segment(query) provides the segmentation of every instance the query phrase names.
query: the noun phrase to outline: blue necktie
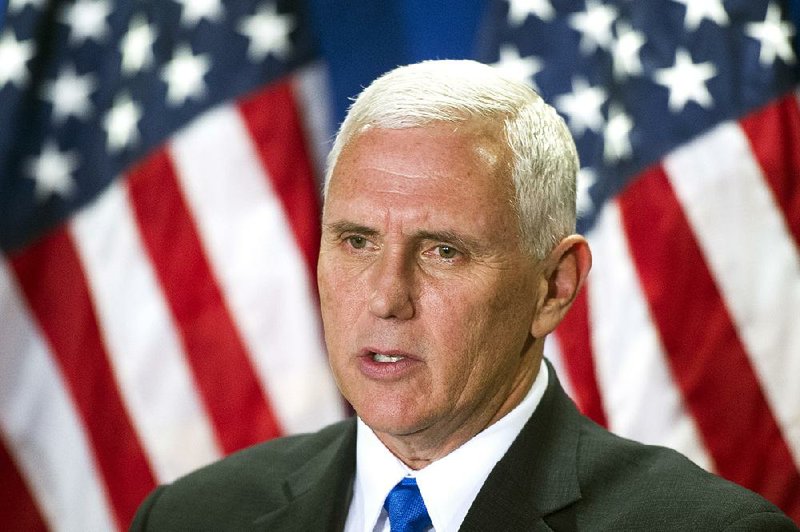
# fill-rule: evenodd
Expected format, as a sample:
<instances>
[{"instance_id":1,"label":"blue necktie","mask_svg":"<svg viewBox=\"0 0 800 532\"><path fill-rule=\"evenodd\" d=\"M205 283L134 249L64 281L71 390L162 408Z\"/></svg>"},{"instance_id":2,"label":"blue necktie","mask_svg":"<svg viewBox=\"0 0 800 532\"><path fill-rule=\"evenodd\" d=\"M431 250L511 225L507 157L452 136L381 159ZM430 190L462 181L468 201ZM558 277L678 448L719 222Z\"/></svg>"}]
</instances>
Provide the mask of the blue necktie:
<instances>
[{"instance_id":1,"label":"blue necktie","mask_svg":"<svg viewBox=\"0 0 800 532\"><path fill-rule=\"evenodd\" d=\"M391 532L421 532L433 525L415 479L406 476L392 489L386 498L384 506L388 513L389 517Z\"/></svg>"}]
</instances>

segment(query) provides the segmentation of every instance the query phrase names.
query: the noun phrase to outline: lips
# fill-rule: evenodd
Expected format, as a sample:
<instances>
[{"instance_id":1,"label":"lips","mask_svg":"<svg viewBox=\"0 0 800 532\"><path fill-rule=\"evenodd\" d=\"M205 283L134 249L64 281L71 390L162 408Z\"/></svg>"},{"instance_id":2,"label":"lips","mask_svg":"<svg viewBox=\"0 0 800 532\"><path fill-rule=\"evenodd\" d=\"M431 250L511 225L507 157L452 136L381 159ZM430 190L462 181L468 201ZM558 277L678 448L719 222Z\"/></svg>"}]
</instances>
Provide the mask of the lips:
<instances>
[{"instance_id":1,"label":"lips","mask_svg":"<svg viewBox=\"0 0 800 532\"><path fill-rule=\"evenodd\" d=\"M418 360L418 358L407 352L397 349L388 349L377 347L368 347L363 349L359 353L359 357L366 358L378 363L396 363L405 359Z\"/></svg>"},{"instance_id":2,"label":"lips","mask_svg":"<svg viewBox=\"0 0 800 532\"><path fill-rule=\"evenodd\" d=\"M406 352L393 349L384 349L376 347L362 349L359 355L359 366L362 374L371 379L378 380L392 380L400 378L407 375L420 365L420 359Z\"/></svg>"}]
</instances>

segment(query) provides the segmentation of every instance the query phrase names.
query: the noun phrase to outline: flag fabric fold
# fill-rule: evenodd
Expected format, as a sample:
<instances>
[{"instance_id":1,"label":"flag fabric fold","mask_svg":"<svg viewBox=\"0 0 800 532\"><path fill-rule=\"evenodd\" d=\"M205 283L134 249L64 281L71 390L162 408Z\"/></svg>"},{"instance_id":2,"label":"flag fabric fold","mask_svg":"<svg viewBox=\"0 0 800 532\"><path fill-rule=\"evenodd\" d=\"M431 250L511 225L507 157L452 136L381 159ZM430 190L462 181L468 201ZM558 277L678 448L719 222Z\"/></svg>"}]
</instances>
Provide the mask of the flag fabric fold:
<instances>
[{"instance_id":1,"label":"flag fabric fold","mask_svg":"<svg viewBox=\"0 0 800 532\"><path fill-rule=\"evenodd\" d=\"M0 290L0 491L0 523L13 529L93 530L126 529L139 503L152 488L243 447L280 435L316 429L345 415L325 360L314 282L319 218L317 139L330 136L330 126L305 114L328 104L324 69L303 7L293 2L111 2L104 0L48 2L11 1L0 39Z\"/></svg>"},{"instance_id":2,"label":"flag fabric fold","mask_svg":"<svg viewBox=\"0 0 800 532\"><path fill-rule=\"evenodd\" d=\"M564 117L576 138L582 163L578 186L579 229L589 237L595 260L588 284L546 348L563 382L586 415L625 437L674 447L702 466L766 496L800 523L800 333L793 317L800 314L800 71L797 42L798 1L753 0L472 0L458 9L419 1L330 3L278 0L208 1L10 0L0 22L0 528L15 530L124 530L148 490L253 442L320 427L345 415L325 360L315 283L321 165L336 121L362 85L397 64L438 57L475 57L533 85ZM476 50L464 48L479 20Z\"/></svg>"},{"instance_id":3,"label":"flag fabric fold","mask_svg":"<svg viewBox=\"0 0 800 532\"><path fill-rule=\"evenodd\" d=\"M676 448L706 468L766 496L800 523L800 390L794 380L800 373L800 335L795 323L800 304L800 74L789 2L718 0L695 2L684 0L634 2L589 0L579 2L503 0L492 3L482 37L481 59L533 85L563 115L577 141L581 162L578 190L579 230L588 236L596 261L584 292L548 347L582 410L620 435Z\"/></svg>"}]
</instances>

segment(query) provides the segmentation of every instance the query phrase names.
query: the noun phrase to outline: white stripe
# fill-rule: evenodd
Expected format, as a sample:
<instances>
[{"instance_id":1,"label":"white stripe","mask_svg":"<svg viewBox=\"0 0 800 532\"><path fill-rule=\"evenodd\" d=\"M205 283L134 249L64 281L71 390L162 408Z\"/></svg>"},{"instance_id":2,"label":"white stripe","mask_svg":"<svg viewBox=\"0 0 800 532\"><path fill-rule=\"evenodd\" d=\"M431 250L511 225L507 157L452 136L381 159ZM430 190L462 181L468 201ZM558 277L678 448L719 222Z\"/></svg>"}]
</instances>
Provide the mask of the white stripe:
<instances>
[{"instance_id":1,"label":"white stripe","mask_svg":"<svg viewBox=\"0 0 800 532\"><path fill-rule=\"evenodd\" d=\"M670 155L664 165L675 192L684 209L759 379L769 404L784 434L796 464L800 464L800 387L796 384L800 371L800 256L780 210L750 149L746 137L737 125L728 123L719 127Z\"/></svg>"},{"instance_id":2,"label":"white stripe","mask_svg":"<svg viewBox=\"0 0 800 532\"><path fill-rule=\"evenodd\" d=\"M222 456L211 426L196 390L170 314L151 265L148 261L135 221L123 180L117 180L98 200L75 217L70 227L86 276L111 364L125 405L159 481L167 482Z\"/></svg>"},{"instance_id":3,"label":"white stripe","mask_svg":"<svg viewBox=\"0 0 800 532\"><path fill-rule=\"evenodd\" d=\"M702 467L709 469L712 463L707 451L703 445L694 421L687 411L666 362L665 353L634 269L616 202L608 202L588 237L593 251L593 268L588 285L588 297L593 349L599 387L611 430L620 435L646 443L656 443L677 449Z\"/></svg>"},{"instance_id":4,"label":"white stripe","mask_svg":"<svg viewBox=\"0 0 800 532\"><path fill-rule=\"evenodd\" d=\"M0 376L0 431L50 529L68 531L104 531L117 529L110 505L79 416L48 348L31 318L5 260L0 260Z\"/></svg>"},{"instance_id":5,"label":"white stripe","mask_svg":"<svg viewBox=\"0 0 800 532\"><path fill-rule=\"evenodd\" d=\"M556 334L551 334L546 337L544 347L544 355L552 364L555 370L561 384L566 393L575 400L574 391L574 386L564 365L563 357L558 338Z\"/></svg>"},{"instance_id":6,"label":"white stripe","mask_svg":"<svg viewBox=\"0 0 800 532\"><path fill-rule=\"evenodd\" d=\"M302 120L307 137L313 164L319 184L318 190L322 189L322 177L325 171L327 154L332 146L334 123L331 100L330 96L332 92L329 85L329 77L327 64L321 60L308 64L296 70L291 77L293 92L298 102L298 111Z\"/></svg>"},{"instance_id":7,"label":"white stripe","mask_svg":"<svg viewBox=\"0 0 800 532\"><path fill-rule=\"evenodd\" d=\"M273 192L242 118L233 107L221 107L205 115L176 136L171 147L181 185L199 229L204 248L282 427L290 433L316 429L342 417L341 401L332 380L324 352L317 306L308 272L279 200Z\"/></svg>"}]
</instances>

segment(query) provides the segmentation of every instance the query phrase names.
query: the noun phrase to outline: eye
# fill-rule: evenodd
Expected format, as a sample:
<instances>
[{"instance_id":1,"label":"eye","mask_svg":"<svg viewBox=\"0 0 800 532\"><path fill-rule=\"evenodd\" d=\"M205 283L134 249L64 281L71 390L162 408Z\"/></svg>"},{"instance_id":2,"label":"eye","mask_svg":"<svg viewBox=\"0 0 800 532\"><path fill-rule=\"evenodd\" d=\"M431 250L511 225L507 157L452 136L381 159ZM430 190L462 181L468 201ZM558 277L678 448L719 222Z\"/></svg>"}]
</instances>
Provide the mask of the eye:
<instances>
[{"instance_id":1,"label":"eye","mask_svg":"<svg viewBox=\"0 0 800 532\"><path fill-rule=\"evenodd\" d=\"M436 247L436 249L439 256L444 259L451 259L455 258L459 255L459 251L455 248L451 246L447 245L440 245Z\"/></svg>"},{"instance_id":2,"label":"eye","mask_svg":"<svg viewBox=\"0 0 800 532\"><path fill-rule=\"evenodd\" d=\"M365 237L358 235L354 235L346 238L346 242L354 249L364 249L367 244L367 240Z\"/></svg>"}]
</instances>

